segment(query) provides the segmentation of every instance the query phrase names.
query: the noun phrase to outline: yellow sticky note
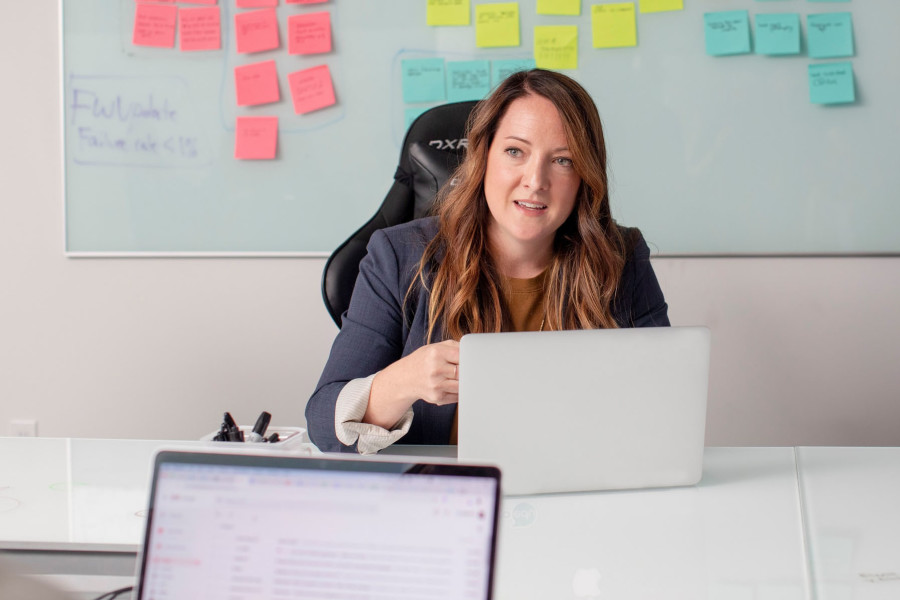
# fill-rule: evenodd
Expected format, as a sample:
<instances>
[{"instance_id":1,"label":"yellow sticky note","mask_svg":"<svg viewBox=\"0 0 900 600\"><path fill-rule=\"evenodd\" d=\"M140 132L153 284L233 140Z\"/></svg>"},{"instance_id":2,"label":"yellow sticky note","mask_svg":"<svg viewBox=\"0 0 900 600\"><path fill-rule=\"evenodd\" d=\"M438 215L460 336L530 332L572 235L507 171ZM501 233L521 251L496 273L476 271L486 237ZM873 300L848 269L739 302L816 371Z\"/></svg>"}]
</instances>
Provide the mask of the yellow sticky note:
<instances>
[{"instance_id":1,"label":"yellow sticky note","mask_svg":"<svg viewBox=\"0 0 900 600\"><path fill-rule=\"evenodd\" d=\"M641 13L648 13L670 11L683 10L683 0L639 0L639 8Z\"/></svg>"},{"instance_id":2,"label":"yellow sticky note","mask_svg":"<svg viewBox=\"0 0 900 600\"><path fill-rule=\"evenodd\" d=\"M476 47L495 47L520 46L519 7L517 2L510 3L486 4L476 5Z\"/></svg>"},{"instance_id":3,"label":"yellow sticky note","mask_svg":"<svg viewBox=\"0 0 900 600\"><path fill-rule=\"evenodd\" d=\"M593 48L610 48L636 46L636 24L634 3L616 3L610 4L593 5L591 13Z\"/></svg>"},{"instance_id":4,"label":"yellow sticky note","mask_svg":"<svg viewBox=\"0 0 900 600\"><path fill-rule=\"evenodd\" d=\"M466 25L470 25L470 0L428 0L427 5L427 26L445 26Z\"/></svg>"},{"instance_id":5,"label":"yellow sticky note","mask_svg":"<svg viewBox=\"0 0 900 600\"><path fill-rule=\"evenodd\" d=\"M577 69L578 55L578 26L534 26L534 55L537 68L548 69Z\"/></svg>"},{"instance_id":6,"label":"yellow sticky note","mask_svg":"<svg viewBox=\"0 0 900 600\"><path fill-rule=\"evenodd\" d=\"M581 5L581 0L537 0L536 13L542 15L563 15L576 16L580 15Z\"/></svg>"}]
</instances>

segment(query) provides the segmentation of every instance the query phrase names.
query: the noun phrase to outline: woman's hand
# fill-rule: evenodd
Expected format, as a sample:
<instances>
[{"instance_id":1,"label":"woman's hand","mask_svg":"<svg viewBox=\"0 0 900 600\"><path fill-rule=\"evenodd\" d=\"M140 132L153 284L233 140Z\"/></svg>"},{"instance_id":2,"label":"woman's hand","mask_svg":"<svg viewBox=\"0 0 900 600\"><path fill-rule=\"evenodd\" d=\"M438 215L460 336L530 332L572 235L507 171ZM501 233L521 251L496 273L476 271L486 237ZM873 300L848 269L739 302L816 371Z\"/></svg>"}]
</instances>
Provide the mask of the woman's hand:
<instances>
[{"instance_id":1,"label":"woman's hand","mask_svg":"<svg viewBox=\"0 0 900 600\"><path fill-rule=\"evenodd\" d=\"M433 404L442 405L458 402L458 380L459 342L452 340L423 346L407 356L398 360L377 374L373 381L367 410L362 421L390 429L397 423L416 400L421 399Z\"/></svg>"}]
</instances>

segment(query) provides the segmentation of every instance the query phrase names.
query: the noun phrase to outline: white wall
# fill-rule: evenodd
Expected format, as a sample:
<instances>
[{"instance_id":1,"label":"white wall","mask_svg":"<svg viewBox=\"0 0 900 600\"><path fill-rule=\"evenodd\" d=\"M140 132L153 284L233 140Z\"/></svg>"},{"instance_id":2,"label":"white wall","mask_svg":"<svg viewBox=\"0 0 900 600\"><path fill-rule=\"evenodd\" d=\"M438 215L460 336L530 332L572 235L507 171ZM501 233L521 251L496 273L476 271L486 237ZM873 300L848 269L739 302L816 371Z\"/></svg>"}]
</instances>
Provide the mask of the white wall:
<instances>
[{"instance_id":1,"label":"white wall","mask_svg":"<svg viewBox=\"0 0 900 600\"><path fill-rule=\"evenodd\" d=\"M276 425L303 425L303 405L315 384L336 330L321 303L319 280L324 259L68 259L64 257L57 7L52 0L17 3L7 9L7 23L19 23L0 37L0 70L4 75L0 117L4 126L0 154L0 434L6 434L12 418L36 418L42 436L193 439L216 428L225 409L246 423L264 409L273 413ZM714 333L708 436L709 445L792 445L797 444L900 445L900 258L794 258L682 259L655 260L674 324L707 324Z\"/></svg>"}]
</instances>

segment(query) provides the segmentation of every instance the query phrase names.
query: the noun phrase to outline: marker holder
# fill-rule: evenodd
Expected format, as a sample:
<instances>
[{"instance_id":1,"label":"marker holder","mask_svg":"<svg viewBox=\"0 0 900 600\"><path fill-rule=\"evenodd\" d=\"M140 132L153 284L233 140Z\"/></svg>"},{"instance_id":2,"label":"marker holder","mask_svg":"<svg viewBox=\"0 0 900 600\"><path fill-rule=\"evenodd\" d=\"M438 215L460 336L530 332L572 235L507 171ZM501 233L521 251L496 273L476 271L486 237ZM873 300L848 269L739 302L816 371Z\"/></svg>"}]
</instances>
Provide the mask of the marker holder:
<instances>
[{"instance_id":1,"label":"marker holder","mask_svg":"<svg viewBox=\"0 0 900 600\"><path fill-rule=\"evenodd\" d=\"M204 436L200 440L218 448L245 448L257 450L271 449L286 450L294 450L302 448L309 443L305 435L307 429L296 427L278 427L270 426L266 431L267 436L277 432L279 436L279 442L249 442L249 436L253 429L253 425L242 425L238 427L244 435L245 442L212 441L214 437L220 432L217 430Z\"/></svg>"}]
</instances>

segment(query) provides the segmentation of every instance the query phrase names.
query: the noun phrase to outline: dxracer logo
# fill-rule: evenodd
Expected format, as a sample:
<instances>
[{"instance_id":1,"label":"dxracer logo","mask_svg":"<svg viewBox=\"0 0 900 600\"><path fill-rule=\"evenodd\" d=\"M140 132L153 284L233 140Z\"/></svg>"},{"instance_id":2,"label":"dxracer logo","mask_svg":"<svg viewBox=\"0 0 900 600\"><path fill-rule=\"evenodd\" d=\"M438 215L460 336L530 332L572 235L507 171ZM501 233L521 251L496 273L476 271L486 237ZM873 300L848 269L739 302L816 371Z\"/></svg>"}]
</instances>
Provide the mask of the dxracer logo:
<instances>
[{"instance_id":1,"label":"dxracer logo","mask_svg":"<svg viewBox=\"0 0 900 600\"><path fill-rule=\"evenodd\" d=\"M456 139L432 140L428 142L428 145L439 150L458 150L467 148L468 141L465 137L460 139Z\"/></svg>"}]
</instances>

